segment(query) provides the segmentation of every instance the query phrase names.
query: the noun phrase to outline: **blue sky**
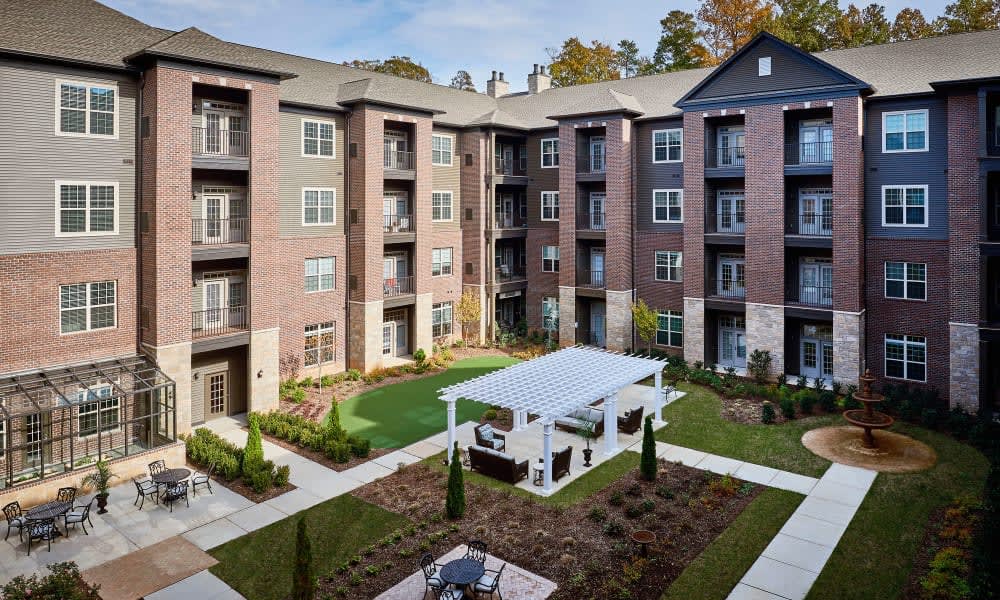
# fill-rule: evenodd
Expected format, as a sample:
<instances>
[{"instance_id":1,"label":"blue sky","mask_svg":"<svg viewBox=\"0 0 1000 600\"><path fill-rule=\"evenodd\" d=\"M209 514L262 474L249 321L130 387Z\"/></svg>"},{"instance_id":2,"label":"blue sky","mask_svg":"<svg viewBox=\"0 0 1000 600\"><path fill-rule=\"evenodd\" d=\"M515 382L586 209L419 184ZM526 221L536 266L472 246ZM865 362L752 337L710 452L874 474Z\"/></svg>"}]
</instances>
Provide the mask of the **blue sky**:
<instances>
[{"instance_id":1,"label":"blue sky","mask_svg":"<svg viewBox=\"0 0 1000 600\"><path fill-rule=\"evenodd\" d=\"M458 69L468 69L480 91L492 68L504 72L513 92L523 90L533 63L547 63L546 47L556 47L565 39L574 35L588 41L595 39L612 43L624 38L635 39L644 54L653 52L660 31L658 21L670 10L677 8L694 12L697 8L697 0L670 2L646 0L575 0L571 2L531 0L334 0L102 0L110 6L154 26L178 30L192 25L222 39L336 62L358 58L383 58L393 55L408 55L426 65L436 82L447 84ZM890 0L882 2L890 19L905 6L919 8L929 20L941 13L946 2L928 0Z\"/></svg>"}]
</instances>

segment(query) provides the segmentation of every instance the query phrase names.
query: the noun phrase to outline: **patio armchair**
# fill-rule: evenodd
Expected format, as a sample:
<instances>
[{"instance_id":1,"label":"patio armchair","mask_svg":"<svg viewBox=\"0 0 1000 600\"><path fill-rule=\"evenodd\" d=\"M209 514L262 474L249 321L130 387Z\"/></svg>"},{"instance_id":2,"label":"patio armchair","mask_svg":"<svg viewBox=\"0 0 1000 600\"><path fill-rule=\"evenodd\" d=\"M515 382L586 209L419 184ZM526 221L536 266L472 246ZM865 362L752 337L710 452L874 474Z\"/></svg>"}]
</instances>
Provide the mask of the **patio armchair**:
<instances>
[{"instance_id":1,"label":"patio armchair","mask_svg":"<svg viewBox=\"0 0 1000 600\"><path fill-rule=\"evenodd\" d=\"M469 446L468 451L472 470L505 482L516 484L520 479L529 477L529 461L516 462L513 456L491 449L478 446Z\"/></svg>"},{"instance_id":2,"label":"patio armchair","mask_svg":"<svg viewBox=\"0 0 1000 600\"><path fill-rule=\"evenodd\" d=\"M74 503L77 489L74 487L63 487L58 489L57 494L56 501L64 503Z\"/></svg>"},{"instance_id":3,"label":"patio armchair","mask_svg":"<svg viewBox=\"0 0 1000 600\"><path fill-rule=\"evenodd\" d=\"M624 416L618 416L618 427L619 431L629 434L635 434L642 426L642 418L644 410L643 406L626 411Z\"/></svg>"},{"instance_id":4,"label":"patio armchair","mask_svg":"<svg viewBox=\"0 0 1000 600\"><path fill-rule=\"evenodd\" d=\"M485 564L487 551L487 547L485 542L478 540L470 540L467 545L467 552L463 558L475 560L478 562Z\"/></svg>"},{"instance_id":5,"label":"patio armchair","mask_svg":"<svg viewBox=\"0 0 1000 600\"><path fill-rule=\"evenodd\" d=\"M153 496L154 502L158 504L158 486L151 480L145 480L141 481L133 477L132 480L136 487L137 491L137 496L134 502L134 506L138 503L139 510L141 510L146 496ZM140 497L142 500L140 503Z\"/></svg>"},{"instance_id":6,"label":"patio armchair","mask_svg":"<svg viewBox=\"0 0 1000 600\"><path fill-rule=\"evenodd\" d=\"M86 527L86 523L90 523L93 528L93 524L90 520L90 510L94 501L92 498L91 501L85 505L81 505L74 507L74 509L64 515L64 522L67 538L69 537L69 529L68 525L80 523L86 535L90 535Z\"/></svg>"},{"instance_id":7,"label":"patio armchair","mask_svg":"<svg viewBox=\"0 0 1000 600\"><path fill-rule=\"evenodd\" d=\"M209 492L214 495L211 484L211 477L215 469L215 465L213 462L205 474L197 472L191 477L191 488L195 496L197 495L197 489L200 484L207 487Z\"/></svg>"},{"instance_id":8,"label":"patio armchair","mask_svg":"<svg viewBox=\"0 0 1000 600\"><path fill-rule=\"evenodd\" d=\"M48 546L48 551L51 552L51 541L59 535L58 531L55 526L55 518L45 518L47 519L30 520L27 522L28 536L28 545L27 552L30 557L31 541L46 541Z\"/></svg>"},{"instance_id":9,"label":"patio armchair","mask_svg":"<svg viewBox=\"0 0 1000 600\"><path fill-rule=\"evenodd\" d=\"M476 599L483 595L490 595L491 597L495 594L500 600L502 600L502 595L499 590L499 586L502 574L506 566L506 562L497 570L486 569L484 575L474 584L473 589Z\"/></svg>"},{"instance_id":10,"label":"patio armchair","mask_svg":"<svg viewBox=\"0 0 1000 600\"><path fill-rule=\"evenodd\" d=\"M570 474L570 466L573 447L568 446L554 453L553 451L552 468L552 474L553 480L559 480L562 476Z\"/></svg>"},{"instance_id":11,"label":"patio armchair","mask_svg":"<svg viewBox=\"0 0 1000 600\"><path fill-rule=\"evenodd\" d=\"M436 600L461 600L466 597L464 593L461 589L446 588L432 588Z\"/></svg>"},{"instance_id":12,"label":"patio armchair","mask_svg":"<svg viewBox=\"0 0 1000 600\"><path fill-rule=\"evenodd\" d=\"M162 472L166 470L165 461L161 459L153 462L149 463L148 468L150 475L152 476Z\"/></svg>"},{"instance_id":13,"label":"patio armchair","mask_svg":"<svg viewBox=\"0 0 1000 600\"><path fill-rule=\"evenodd\" d=\"M167 487L162 498L164 502L169 504L171 514L174 502L184 499L188 508L190 506L188 496L188 482L184 480L168 486Z\"/></svg>"},{"instance_id":14,"label":"patio armchair","mask_svg":"<svg viewBox=\"0 0 1000 600\"><path fill-rule=\"evenodd\" d=\"M7 520L7 533L5 537L5 541L8 539L11 528L17 527L19 533L19 539L23 542L23 530L26 524L26 518L23 514L19 504L16 500L4 506L3 512Z\"/></svg>"},{"instance_id":15,"label":"patio armchair","mask_svg":"<svg viewBox=\"0 0 1000 600\"><path fill-rule=\"evenodd\" d=\"M489 423L478 426L474 428L476 441L477 446L494 449L502 452L505 448L505 436L497 432Z\"/></svg>"},{"instance_id":16,"label":"patio armchair","mask_svg":"<svg viewBox=\"0 0 1000 600\"><path fill-rule=\"evenodd\" d=\"M438 590L447 587L444 581L436 574L439 566L435 561L432 553L424 553L419 562L420 567L424 575L427 588L425 595L427 590Z\"/></svg>"}]
</instances>

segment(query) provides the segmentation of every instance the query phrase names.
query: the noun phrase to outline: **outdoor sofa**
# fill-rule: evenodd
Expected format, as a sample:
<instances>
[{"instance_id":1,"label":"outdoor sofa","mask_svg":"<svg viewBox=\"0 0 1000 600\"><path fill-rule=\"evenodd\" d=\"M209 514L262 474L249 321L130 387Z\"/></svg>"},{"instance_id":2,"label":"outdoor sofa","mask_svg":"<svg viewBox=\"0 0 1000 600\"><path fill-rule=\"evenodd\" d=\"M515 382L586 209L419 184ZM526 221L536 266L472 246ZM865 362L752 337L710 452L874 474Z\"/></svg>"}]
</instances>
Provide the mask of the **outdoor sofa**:
<instances>
[{"instance_id":1,"label":"outdoor sofa","mask_svg":"<svg viewBox=\"0 0 1000 600\"><path fill-rule=\"evenodd\" d=\"M583 407L574 411L568 415L555 419L555 425L557 428L576 433L580 427L587 423L593 424L593 428L592 433L595 438L600 437L604 431L604 411L600 409L587 407Z\"/></svg>"},{"instance_id":2,"label":"outdoor sofa","mask_svg":"<svg viewBox=\"0 0 1000 600\"><path fill-rule=\"evenodd\" d=\"M499 480L514 484L520 480L529 476L529 461L525 460L519 463L511 455L492 449L474 445L468 447L468 453L472 470Z\"/></svg>"}]
</instances>

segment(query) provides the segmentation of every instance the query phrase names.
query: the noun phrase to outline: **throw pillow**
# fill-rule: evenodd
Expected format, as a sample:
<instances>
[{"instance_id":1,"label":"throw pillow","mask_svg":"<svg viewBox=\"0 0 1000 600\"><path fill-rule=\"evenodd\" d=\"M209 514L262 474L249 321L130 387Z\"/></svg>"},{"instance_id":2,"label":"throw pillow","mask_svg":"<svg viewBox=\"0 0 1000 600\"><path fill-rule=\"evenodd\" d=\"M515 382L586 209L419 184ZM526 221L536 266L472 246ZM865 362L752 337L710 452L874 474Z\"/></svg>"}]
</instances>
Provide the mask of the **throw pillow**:
<instances>
[{"instance_id":1,"label":"throw pillow","mask_svg":"<svg viewBox=\"0 0 1000 600\"><path fill-rule=\"evenodd\" d=\"M491 425L487 424L480 428L479 432L482 439L487 442L492 442L494 438L494 432Z\"/></svg>"}]
</instances>

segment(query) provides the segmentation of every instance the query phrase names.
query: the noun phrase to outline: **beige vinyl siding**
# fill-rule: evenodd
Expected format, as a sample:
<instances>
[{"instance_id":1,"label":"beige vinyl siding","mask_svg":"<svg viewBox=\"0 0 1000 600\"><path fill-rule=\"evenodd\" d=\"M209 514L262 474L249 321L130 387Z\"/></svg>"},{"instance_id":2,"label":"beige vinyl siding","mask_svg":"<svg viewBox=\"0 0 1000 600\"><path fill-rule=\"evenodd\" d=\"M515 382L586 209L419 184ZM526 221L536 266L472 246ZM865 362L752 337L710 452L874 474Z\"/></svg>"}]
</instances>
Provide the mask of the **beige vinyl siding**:
<instances>
[{"instance_id":1,"label":"beige vinyl siding","mask_svg":"<svg viewBox=\"0 0 1000 600\"><path fill-rule=\"evenodd\" d=\"M248 192L246 186L240 185L234 185L224 180L201 180L192 183L192 192L194 197L192 203L192 219L204 219L203 204L204 189L227 189L226 196L233 202L238 202L243 204L245 214L249 214L249 203ZM231 218L237 216L230 213Z\"/></svg>"},{"instance_id":2,"label":"beige vinyl siding","mask_svg":"<svg viewBox=\"0 0 1000 600\"><path fill-rule=\"evenodd\" d=\"M0 254L35 252L134 247L135 197L135 131L136 85L128 76L4 60L0 60L0 142L0 247ZM117 182L118 234L56 238L56 184L58 180ZM56 80L78 81L82 83L117 83L117 138L77 137L56 135Z\"/></svg>"},{"instance_id":3,"label":"beige vinyl siding","mask_svg":"<svg viewBox=\"0 0 1000 600\"><path fill-rule=\"evenodd\" d=\"M462 157L459 151L460 143L458 130L434 126L433 134L452 136L453 142L452 166L444 166L432 165L432 192L445 191L452 191L452 222L433 222L434 227L459 229L461 222L460 212L461 208L461 183L460 178ZM425 200L430 203L430 197Z\"/></svg>"},{"instance_id":4,"label":"beige vinyl siding","mask_svg":"<svg viewBox=\"0 0 1000 600\"><path fill-rule=\"evenodd\" d=\"M229 400L228 414L234 414L245 411L245 392L247 380L246 363L246 352L240 349L228 349L219 351L199 354L192 357L191 407L191 424L198 424L204 422L207 415L206 398L206 383L210 374L228 370ZM193 377L197 373L197 380Z\"/></svg>"},{"instance_id":5,"label":"beige vinyl siding","mask_svg":"<svg viewBox=\"0 0 1000 600\"><path fill-rule=\"evenodd\" d=\"M343 234L345 191L344 181L345 131L345 118L341 115L331 113L327 116L313 116L282 110L279 114L279 187L280 217L279 234L283 237L317 237ZM335 188L335 224L330 226L302 226L302 188ZM303 119L310 119L333 122L335 127L335 158L303 157L301 132Z\"/></svg>"}]
</instances>

